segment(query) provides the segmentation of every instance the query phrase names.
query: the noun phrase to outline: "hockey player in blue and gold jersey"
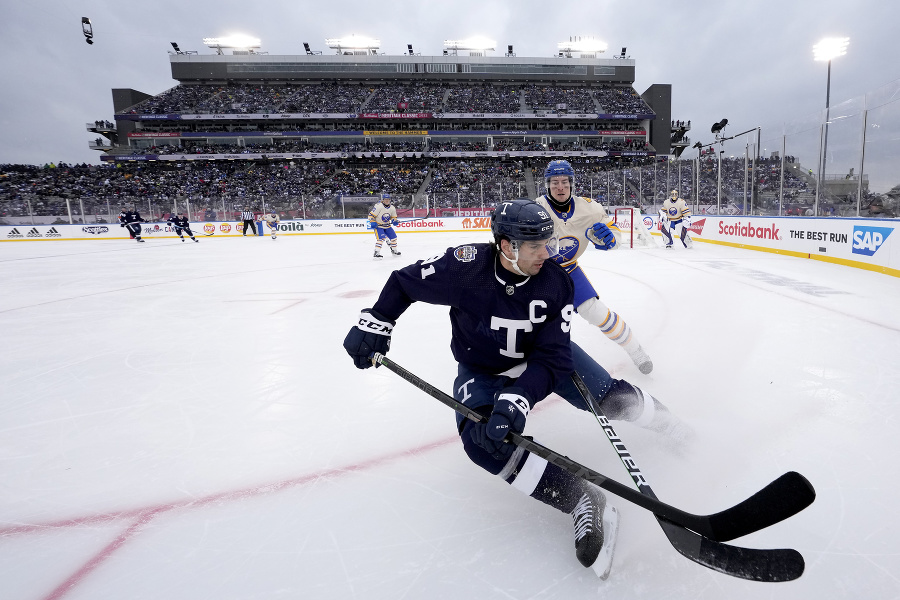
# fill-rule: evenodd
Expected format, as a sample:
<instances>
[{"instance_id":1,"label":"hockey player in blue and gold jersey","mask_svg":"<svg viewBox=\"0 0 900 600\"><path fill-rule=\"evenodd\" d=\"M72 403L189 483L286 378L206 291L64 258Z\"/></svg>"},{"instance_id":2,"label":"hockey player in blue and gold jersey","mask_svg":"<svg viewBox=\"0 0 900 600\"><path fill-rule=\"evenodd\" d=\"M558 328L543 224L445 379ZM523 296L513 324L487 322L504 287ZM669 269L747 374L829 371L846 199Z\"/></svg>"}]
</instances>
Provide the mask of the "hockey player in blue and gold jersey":
<instances>
[{"instance_id":1,"label":"hockey player in blue and gold jersey","mask_svg":"<svg viewBox=\"0 0 900 600\"><path fill-rule=\"evenodd\" d=\"M535 404L555 392L583 411L588 409L570 378L574 369L579 372L610 418L628 420L657 431L671 431L674 418L659 402L626 381L614 379L569 338L573 315L573 283L566 271L552 260L559 248L552 219L545 209L528 198L499 203L490 220L495 242L462 245L393 272L372 308L363 310L342 344L359 369L371 367L374 353L388 353L391 334L398 318L415 302L448 306L452 335L450 349L458 365L453 390L455 399L487 417L479 424L460 417L456 418L464 451L475 464L533 498L572 516L575 529L576 558L586 567L591 567L603 578L609 573L618 522L616 513L600 489L541 458L503 440L509 431L523 433L527 416Z\"/></svg>"},{"instance_id":2,"label":"hockey player in blue and gold jersey","mask_svg":"<svg viewBox=\"0 0 900 600\"><path fill-rule=\"evenodd\" d=\"M380 251L384 240L386 239L392 254L399 257L401 254L397 248L397 236L393 226L398 224L396 209L391 204L391 200L390 196L385 194L382 198L380 202L375 204L368 214L369 228L373 229L376 235L376 242L374 254L374 259L382 259Z\"/></svg>"},{"instance_id":3,"label":"hockey player in blue and gold jersey","mask_svg":"<svg viewBox=\"0 0 900 600\"><path fill-rule=\"evenodd\" d=\"M686 205L685 201L678 196L677 190L672 190L670 197L665 200L660 211L660 229L663 235L666 239L666 248L673 248L673 242L672 231L676 228L680 228L680 240L686 249L692 248L692 241L687 230L690 226L691 216L690 208Z\"/></svg>"},{"instance_id":4,"label":"hockey player in blue and gold jersey","mask_svg":"<svg viewBox=\"0 0 900 600\"><path fill-rule=\"evenodd\" d=\"M546 194L537 198L536 202L544 207L550 212L560 239L561 251L554 259L564 267L573 280L575 287L574 304L579 315L592 324L598 327L604 335L624 349L641 372L647 374L652 371L653 363L623 318L604 304L593 286L577 263L577 259L592 245L601 250L609 250L616 247L618 228L603 206L593 199L574 195L574 170L569 162L564 160L554 160L549 163L545 171Z\"/></svg>"}]
</instances>

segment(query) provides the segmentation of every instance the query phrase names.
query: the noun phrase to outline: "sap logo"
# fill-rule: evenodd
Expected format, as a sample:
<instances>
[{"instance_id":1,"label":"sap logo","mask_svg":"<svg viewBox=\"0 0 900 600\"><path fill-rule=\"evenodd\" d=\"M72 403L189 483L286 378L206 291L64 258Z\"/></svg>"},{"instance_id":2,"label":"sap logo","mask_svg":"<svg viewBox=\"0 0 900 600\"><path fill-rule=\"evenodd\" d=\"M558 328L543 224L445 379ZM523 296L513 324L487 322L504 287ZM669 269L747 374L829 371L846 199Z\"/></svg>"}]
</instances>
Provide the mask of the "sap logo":
<instances>
[{"instance_id":1,"label":"sap logo","mask_svg":"<svg viewBox=\"0 0 900 600\"><path fill-rule=\"evenodd\" d=\"M853 238L852 253L868 256L873 256L893 231L893 228L865 226L855 226L853 232Z\"/></svg>"}]
</instances>

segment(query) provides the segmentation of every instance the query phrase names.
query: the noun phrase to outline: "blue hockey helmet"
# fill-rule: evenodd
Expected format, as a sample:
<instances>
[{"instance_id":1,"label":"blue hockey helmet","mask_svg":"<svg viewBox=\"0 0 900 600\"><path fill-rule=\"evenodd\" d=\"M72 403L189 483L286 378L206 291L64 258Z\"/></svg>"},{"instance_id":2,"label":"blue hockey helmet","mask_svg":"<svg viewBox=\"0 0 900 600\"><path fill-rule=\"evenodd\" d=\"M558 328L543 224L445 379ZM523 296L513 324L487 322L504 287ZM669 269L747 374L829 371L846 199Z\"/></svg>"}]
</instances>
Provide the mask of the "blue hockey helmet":
<instances>
[{"instance_id":1,"label":"blue hockey helmet","mask_svg":"<svg viewBox=\"0 0 900 600\"><path fill-rule=\"evenodd\" d=\"M575 173L571 164L565 160L554 160L547 164L544 175L545 182L549 188L549 179L554 176L566 176L570 179L570 184L574 189L574 181Z\"/></svg>"}]
</instances>

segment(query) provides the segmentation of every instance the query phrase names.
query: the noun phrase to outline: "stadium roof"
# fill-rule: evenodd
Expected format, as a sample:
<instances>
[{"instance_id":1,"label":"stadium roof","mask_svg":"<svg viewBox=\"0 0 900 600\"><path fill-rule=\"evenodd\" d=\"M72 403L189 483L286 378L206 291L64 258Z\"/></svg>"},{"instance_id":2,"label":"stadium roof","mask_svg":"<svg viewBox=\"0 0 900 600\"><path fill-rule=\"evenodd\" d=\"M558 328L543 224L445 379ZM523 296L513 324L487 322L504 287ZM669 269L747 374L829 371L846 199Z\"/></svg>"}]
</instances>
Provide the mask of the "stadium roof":
<instances>
[{"instance_id":1,"label":"stadium roof","mask_svg":"<svg viewBox=\"0 0 900 600\"><path fill-rule=\"evenodd\" d=\"M550 81L564 83L614 83L633 84L635 77L635 60L618 58L609 59L565 57L469 56L446 55L442 56L349 54L333 55L268 55L264 54L226 55L171 54L170 59L173 78L183 83L195 83L229 81L244 81L369 80L421 81L450 80L483 81Z\"/></svg>"}]
</instances>

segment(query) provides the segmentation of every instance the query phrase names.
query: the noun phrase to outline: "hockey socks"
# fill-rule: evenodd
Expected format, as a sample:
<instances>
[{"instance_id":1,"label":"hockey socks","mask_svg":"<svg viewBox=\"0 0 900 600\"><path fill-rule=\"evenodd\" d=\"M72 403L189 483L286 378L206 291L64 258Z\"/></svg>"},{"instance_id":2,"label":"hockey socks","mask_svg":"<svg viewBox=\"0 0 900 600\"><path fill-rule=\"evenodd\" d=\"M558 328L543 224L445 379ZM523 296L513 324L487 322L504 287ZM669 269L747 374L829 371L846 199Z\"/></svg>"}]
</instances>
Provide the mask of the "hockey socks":
<instances>
[{"instance_id":1,"label":"hockey socks","mask_svg":"<svg viewBox=\"0 0 900 600\"><path fill-rule=\"evenodd\" d=\"M510 483L514 487L549 506L572 516L575 533L576 557L583 566L594 569L598 576L605 580L610 570L617 529L617 514L614 508L606 503L606 497L600 489L567 471L529 452Z\"/></svg>"}]
</instances>

